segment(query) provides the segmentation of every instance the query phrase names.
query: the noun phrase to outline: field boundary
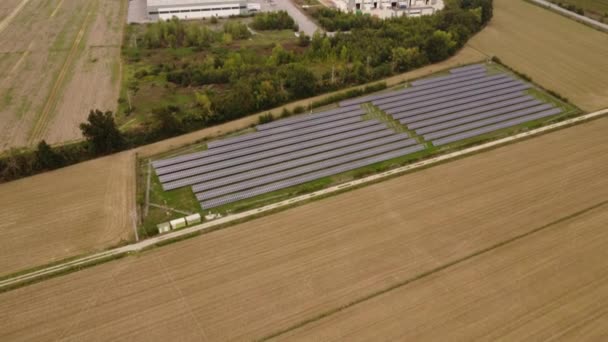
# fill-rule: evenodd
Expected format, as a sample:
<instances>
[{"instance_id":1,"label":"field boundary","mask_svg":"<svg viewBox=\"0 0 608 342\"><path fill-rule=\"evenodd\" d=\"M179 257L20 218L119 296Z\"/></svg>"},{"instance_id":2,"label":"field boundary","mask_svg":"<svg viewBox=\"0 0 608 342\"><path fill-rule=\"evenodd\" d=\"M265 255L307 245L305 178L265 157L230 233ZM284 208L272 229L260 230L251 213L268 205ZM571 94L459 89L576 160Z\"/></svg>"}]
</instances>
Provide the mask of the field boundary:
<instances>
[{"instance_id":1,"label":"field boundary","mask_svg":"<svg viewBox=\"0 0 608 342\"><path fill-rule=\"evenodd\" d=\"M608 109L597 111L533 130L450 153L442 155L356 180L334 186L308 194L299 196L262 207L231 215L198 225L161 235L135 243L94 254L63 263L29 272L0 281L0 293L25 285L100 263L122 257L128 254L140 252L146 249L182 240L191 236L196 236L200 233L217 229L223 226L242 222L247 219L255 218L261 215L290 207L297 203L305 202L350 190L363 185L373 183L415 170L422 169L451 160L466 156L538 135L598 118L608 114Z\"/></svg>"},{"instance_id":2,"label":"field boundary","mask_svg":"<svg viewBox=\"0 0 608 342\"><path fill-rule=\"evenodd\" d=\"M289 327L261 338L256 341L266 341L280 336L284 334L338 313L352 307L390 292L404 286L446 270L480 256L510 244L515 243L530 236L544 231L553 227L558 224L578 217L608 204L608 200L606 200L567 216L558 219L542 226L533 229L487 247L473 252L472 253L429 270L413 276L398 283L359 298L351 302L325 312Z\"/></svg>"},{"instance_id":3,"label":"field boundary","mask_svg":"<svg viewBox=\"0 0 608 342\"><path fill-rule=\"evenodd\" d=\"M591 18L581 15L560 7L557 5L544 0L525 0L530 3L552 11L556 13L574 20L582 24L587 25L604 32L608 32L608 25L600 22Z\"/></svg>"}]
</instances>

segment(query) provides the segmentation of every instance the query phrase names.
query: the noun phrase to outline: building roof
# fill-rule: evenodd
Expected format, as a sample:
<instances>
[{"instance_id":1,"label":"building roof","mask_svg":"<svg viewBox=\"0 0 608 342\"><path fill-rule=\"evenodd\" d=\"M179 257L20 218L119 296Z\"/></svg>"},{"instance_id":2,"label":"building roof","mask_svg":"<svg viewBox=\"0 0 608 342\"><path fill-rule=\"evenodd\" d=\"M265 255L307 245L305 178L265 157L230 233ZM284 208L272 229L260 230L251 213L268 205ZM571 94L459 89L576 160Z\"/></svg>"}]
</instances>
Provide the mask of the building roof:
<instances>
[{"instance_id":1,"label":"building roof","mask_svg":"<svg viewBox=\"0 0 608 342\"><path fill-rule=\"evenodd\" d=\"M231 2L243 2L247 0L147 0L147 7L154 6L173 6L194 5L198 5L213 4Z\"/></svg>"}]
</instances>

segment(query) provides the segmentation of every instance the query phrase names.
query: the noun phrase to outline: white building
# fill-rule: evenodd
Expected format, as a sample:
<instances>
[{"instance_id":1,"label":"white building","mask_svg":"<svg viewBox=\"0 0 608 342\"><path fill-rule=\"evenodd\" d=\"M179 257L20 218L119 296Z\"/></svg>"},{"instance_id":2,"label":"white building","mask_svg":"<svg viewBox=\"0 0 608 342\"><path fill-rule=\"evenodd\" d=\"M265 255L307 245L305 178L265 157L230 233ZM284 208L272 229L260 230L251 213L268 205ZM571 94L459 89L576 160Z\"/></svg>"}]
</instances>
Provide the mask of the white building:
<instances>
[{"instance_id":1,"label":"white building","mask_svg":"<svg viewBox=\"0 0 608 342\"><path fill-rule=\"evenodd\" d=\"M342 10L352 12L357 11L374 15L384 18L405 15L412 16L429 15L444 8L443 0L402 0L398 1L394 0L337 0L333 2L337 5L336 7Z\"/></svg>"},{"instance_id":2,"label":"white building","mask_svg":"<svg viewBox=\"0 0 608 342\"><path fill-rule=\"evenodd\" d=\"M247 4L247 0L147 0L147 14L150 20L156 20L160 19L167 20L175 16L180 19L197 19L215 17L227 17L233 15L239 15L248 13Z\"/></svg>"}]
</instances>

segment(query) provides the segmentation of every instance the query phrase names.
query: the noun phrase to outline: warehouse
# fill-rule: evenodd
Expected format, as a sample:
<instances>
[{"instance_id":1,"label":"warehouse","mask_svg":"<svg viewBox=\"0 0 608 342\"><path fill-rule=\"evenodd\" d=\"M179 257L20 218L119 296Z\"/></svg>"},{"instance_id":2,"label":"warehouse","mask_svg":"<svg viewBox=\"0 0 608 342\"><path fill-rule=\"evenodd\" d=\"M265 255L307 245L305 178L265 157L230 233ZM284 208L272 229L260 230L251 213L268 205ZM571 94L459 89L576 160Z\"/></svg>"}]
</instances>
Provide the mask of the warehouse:
<instances>
[{"instance_id":1,"label":"warehouse","mask_svg":"<svg viewBox=\"0 0 608 342\"><path fill-rule=\"evenodd\" d=\"M157 19L167 20L176 17L180 19L196 19L214 17L226 17L236 15L247 14L247 0L147 0L147 12L150 20L159 20Z\"/></svg>"}]
</instances>

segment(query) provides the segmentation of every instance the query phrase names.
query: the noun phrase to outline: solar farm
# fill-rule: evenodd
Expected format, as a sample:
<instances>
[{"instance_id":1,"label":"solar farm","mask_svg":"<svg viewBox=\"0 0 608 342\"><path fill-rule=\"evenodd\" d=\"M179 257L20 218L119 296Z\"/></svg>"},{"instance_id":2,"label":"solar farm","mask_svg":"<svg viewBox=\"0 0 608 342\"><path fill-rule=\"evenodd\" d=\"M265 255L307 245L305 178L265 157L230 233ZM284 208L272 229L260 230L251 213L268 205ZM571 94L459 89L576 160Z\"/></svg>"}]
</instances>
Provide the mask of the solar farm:
<instances>
[{"instance_id":1,"label":"solar farm","mask_svg":"<svg viewBox=\"0 0 608 342\"><path fill-rule=\"evenodd\" d=\"M209 142L206 150L156 161L152 164L165 192L190 186L202 209L207 210L371 165L484 135L562 113L563 109L530 95L527 91L534 86L504 72L490 71L483 63L450 70L448 74L412 81L410 87L340 102L338 108L284 119L257 126L255 132ZM384 118L369 117L370 108L381 113Z\"/></svg>"}]
</instances>

